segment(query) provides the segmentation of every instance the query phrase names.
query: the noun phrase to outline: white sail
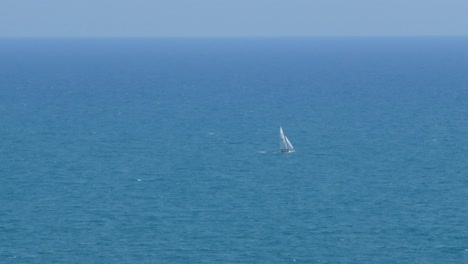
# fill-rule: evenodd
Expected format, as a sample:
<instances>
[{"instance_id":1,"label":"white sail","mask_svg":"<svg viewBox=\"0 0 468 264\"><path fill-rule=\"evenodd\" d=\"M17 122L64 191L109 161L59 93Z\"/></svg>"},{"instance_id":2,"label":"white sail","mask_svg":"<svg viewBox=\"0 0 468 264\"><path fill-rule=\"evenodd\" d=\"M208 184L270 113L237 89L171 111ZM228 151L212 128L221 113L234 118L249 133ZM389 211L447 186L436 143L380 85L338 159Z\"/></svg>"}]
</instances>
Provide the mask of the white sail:
<instances>
[{"instance_id":1,"label":"white sail","mask_svg":"<svg viewBox=\"0 0 468 264\"><path fill-rule=\"evenodd\" d=\"M287 147L284 134L282 127L280 127L280 149L282 150L287 149Z\"/></svg>"},{"instance_id":2,"label":"white sail","mask_svg":"<svg viewBox=\"0 0 468 264\"><path fill-rule=\"evenodd\" d=\"M294 150L294 148L292 144L291 144L289 140L285 135L285 140L287 147L290 151Z\"/></svg>"},{"instance_id":3,"label":"white sail","mask_svg":"<svg viewBox=\"0 0 468 264\"><path fill-rule=\"evenodd\" d=\"M294 149L291 143L287 137L284 134L282 127L280 127L280 148L281 152L293 152L294 150Z\"/></svg>"}]
</instances>

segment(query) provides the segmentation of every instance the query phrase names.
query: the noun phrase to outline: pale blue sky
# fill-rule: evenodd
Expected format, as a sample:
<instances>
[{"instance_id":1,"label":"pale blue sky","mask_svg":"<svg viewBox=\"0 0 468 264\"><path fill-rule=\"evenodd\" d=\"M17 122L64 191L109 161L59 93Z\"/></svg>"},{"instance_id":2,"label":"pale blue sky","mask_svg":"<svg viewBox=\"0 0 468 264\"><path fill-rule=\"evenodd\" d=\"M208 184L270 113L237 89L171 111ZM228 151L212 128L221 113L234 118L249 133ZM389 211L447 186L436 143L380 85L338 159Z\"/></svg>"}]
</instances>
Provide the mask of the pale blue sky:
<instances>
[{"instance_id":1,"label":"pale blue sky","mask_svg":"<svg viewBox=\"0 0 468 264\"><path fill-rule=\"evenodd\" d=\"M0 0L0 37L213 37L264 36L268 37L295 36L333 36L446 35L468 35L468 0L10 0L9 0Z\"/></svg>"}]
</instances>

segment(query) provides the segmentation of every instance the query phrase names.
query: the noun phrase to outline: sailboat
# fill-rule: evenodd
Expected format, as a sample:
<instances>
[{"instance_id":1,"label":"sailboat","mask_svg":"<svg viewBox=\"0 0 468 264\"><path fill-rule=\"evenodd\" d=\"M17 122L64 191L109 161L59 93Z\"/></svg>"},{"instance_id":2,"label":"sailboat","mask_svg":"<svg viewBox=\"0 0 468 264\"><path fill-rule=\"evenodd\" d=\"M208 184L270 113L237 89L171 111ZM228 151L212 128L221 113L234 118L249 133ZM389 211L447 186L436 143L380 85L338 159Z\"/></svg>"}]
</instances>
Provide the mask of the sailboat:
<instances>
[{"instance_id":1,"label":"sailboat","mask_svg":"<svg viewBox=\"0 0 468 264\"><path fill-rule=\"evenodd\" d=\"M280 127L280 148L281 152L285 153L294 152L294 148L290 141L289 140L284 134L282 127Z\"/></svg>"}]
</instances>

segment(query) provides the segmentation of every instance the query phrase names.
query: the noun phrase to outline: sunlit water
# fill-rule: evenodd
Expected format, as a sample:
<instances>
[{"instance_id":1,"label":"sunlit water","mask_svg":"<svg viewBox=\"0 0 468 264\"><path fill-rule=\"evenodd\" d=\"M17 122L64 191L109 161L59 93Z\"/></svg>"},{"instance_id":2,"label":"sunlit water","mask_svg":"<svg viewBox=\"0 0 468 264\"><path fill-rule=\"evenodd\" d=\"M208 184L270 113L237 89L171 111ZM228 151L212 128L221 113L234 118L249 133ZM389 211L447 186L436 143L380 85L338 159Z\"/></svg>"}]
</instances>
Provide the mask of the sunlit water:
<instances>
[{"instance_id":1,"label":"sunlit water","mask_svg":"<svg viewBox=\"0 0 468 264\"><path fill-rule=\"evenodd\" d=\"M464 263L468 263L468 38L347 39L144 40L0 40L0 263ZM297 152L289 154L279 154L279 125L283 127Z\"/></svg>"}]
</instances>

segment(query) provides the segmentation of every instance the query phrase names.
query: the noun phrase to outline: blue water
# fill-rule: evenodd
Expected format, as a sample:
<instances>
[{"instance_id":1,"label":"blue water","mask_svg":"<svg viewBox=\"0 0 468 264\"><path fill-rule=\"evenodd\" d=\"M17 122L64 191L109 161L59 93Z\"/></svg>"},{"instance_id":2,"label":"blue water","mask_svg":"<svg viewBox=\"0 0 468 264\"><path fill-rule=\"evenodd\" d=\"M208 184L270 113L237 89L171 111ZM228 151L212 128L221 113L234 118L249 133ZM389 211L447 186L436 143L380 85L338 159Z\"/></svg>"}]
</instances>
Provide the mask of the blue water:
<instances>
[{"instance_id":1,"label":"blue water","mask_svg":"<svg viewBox=\"0 0 468 264\"><path fill-rule=\"evenodd\" d=\"M0 45L0 263L468 263L468 38L314 38L308 39L112 39L2 39ZM278 128L281 124L297 150L291 154L279 154Z\"/></svg>"}]
</instances>

